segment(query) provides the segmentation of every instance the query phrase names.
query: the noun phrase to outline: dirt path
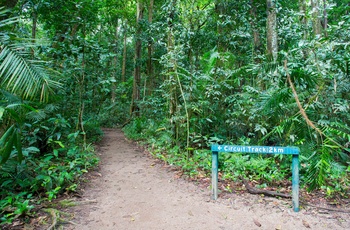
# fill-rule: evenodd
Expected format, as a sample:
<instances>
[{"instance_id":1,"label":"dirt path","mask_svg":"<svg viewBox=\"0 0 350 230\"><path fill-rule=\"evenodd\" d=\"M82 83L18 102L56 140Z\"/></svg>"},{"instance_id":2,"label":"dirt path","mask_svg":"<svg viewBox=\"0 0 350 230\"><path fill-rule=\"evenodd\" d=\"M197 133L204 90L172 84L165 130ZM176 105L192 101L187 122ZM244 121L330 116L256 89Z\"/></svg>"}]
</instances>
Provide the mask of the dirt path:
<instances>
[{"instance_id":1,"label":"dirt path","mask_svg":"<svg viewBox=\"0 0 350 230\"><path fill-rule=\"evenodd\" d=\"M82 200L96 200L96 203L89 203L75 207L71 210L75 215L74 221L77 225L66 226L65 229L124 230L197 229L294 229L350 229L350 215L325 211L321 213L314 209L309 210L303 209L298 213L294 213L291 208L291 200L280 200L272 198L265 198L248 194L244 195L233 195L224 199L220 198L215 202L210 199L210 189L201 187L182 179L176 179L175 175L171 168L162 166L131 142L126 139L120 130L106 129L104 138L100 147L101 163L100 172L95 174L94 178L85 190Z\"/></svg>"}]
</instances>

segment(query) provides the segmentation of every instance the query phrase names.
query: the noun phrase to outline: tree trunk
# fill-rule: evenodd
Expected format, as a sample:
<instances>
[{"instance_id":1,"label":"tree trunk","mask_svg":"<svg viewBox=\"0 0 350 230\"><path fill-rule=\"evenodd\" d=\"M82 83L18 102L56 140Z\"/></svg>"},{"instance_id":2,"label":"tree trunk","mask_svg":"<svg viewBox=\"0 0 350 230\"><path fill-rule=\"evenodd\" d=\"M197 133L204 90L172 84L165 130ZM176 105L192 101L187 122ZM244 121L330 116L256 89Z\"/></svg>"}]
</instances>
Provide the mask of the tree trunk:
<instances>
[{"instance_id":1,"label":"tree trunk","mask_svg":"<svg viewBox=\"0 0 350 230\"><path fill-rule=\"evenodd\" d=\"M141 37L142 29L140 23L141 19L142 21L143 15L144 7L142 3L142 0L138 0L137 5L137 19L136 17L137 25L136 37L135 50L135 63L134 74L133 91L131 107L130 111L131 115L139 116L140 114L140 109L137 103L140 99L140 95L141 73L141 54L142 42Z\"/></svg>"},{"instance_id":2,"label":"tree trunk","mask_svg":"<svg viewBox=\"0 0 350 230\"><path fill-rule=\"evenodd\" d=\"M86 134L84 126L83 118L85 105L84 101L85 89L85 45L83 45L82 49L82 53L81 70L82 68L81 74L81 78L82 79L78 80L79 84L79 103L80 103L79 107L78 118L77 129L81 131L83 136L84 146L86 145ZM85 29L83 33L85 40Z\"/></svg>"},{"instance_id":3,"label":"tree trunk","mask_svg":"<svg viewBox=\"0 0 350 230\"><path fill-rule=\"evenodd\" d=\"M254 54L256 52L260 53L259 52L261 48L260 34L259 33L257 23L256 7L254 3L254 0L250 0L251 7L250 11L251 19L250 23L251 25L253 36L253 50ZM254 55L253 56L254 58Z\"/></svg>"},{"instance_id":4,"label":"tree trunk","mask_svg":"<svg viewBox=\"0 0 350 230\"><path fill-rule=\"evenodd\" d=\"M127 50L127 23L125 20L124 27L124 31L123 52L122 68L121 81L124 82L125 82L126 78L126 66Z\"/></svg>"},{"instance_id":5,"label":"tree trunk","mask_svg":"<svg viewBox=\"0 0 350 230\"><path fill-rule=\"evenodd\" d=\"M173 62L172 63L168 70L169 84L170 99L169 104L169 111L170 119L172 130L175 136L175 139L178 139L178 129L177 122L173 119L176 115L177 107L178 103L177 98L178 98L177 94L176 81L174 74L176 71L176 66L177 64L175 59L171 57L170 62ZM175 16L176 10L175 12L176 5L176 1L178 0L172 0L171 2L171 6L168 17L168 35L167 48L167 52L170 53L174 52L174 45L175 41L173 28L173 24Z\"/></svg>"},{"instance_id":6,"label":"tree trunk","mask_svg":"<svg viewBox=\"0 0 350 230\"><path fill-rule=\"evenodd\" d=\"M278 49L277 32L276 7L275 0L267 0L267 54L272 57L273 61L277 60Z\"/></svg>"},{"instance_id":7,"label":"tree trunk","mask_svg":"<svg viewBox=\"0 0 350 230\"><path fill-rule=\"evenodd\" d=\"M225 14L225 2L222 0L217 0L215 4L215 8L217 19L219 21L217 24L217 48L218 52L225 52L222 35L223 31L223 18L219 16ZM220 62L218 59L218 63Z\"/></svg>"},{"instance_id":8,"label":"tree trunk","mask_svg":"<svg viewBox=\"0 0 350 230\"><path fill-rule=\"evenodd\" d=\"M36 42L36 38L37 22L37 14L35 10L36 9L33 9L32 18L32 43L35 44ZM34 57L35 51L33 46L31 49L32 57L33 59Z\"/></svg>"},{"instance_id":9,"label":"tree trunk","mask_svg":"<svg viewBox=\"0 0 350 230\"><path fill-rule=\"evenodd\" d=\"M305 0L299 0L299 11L301 16L300 17L300 21L302 25L303 29L303 39L305 39L306 40L308 36L307 27L307 22L306 11L307 7L306 2Z\"/></svg>"},{"instance_id":10,"label":"tree trunk","mask_svg":"<svg viewBox=\"0 0 350 230\"><path fill-rule=\"evenodd\" d=\"M318 0L311 0L312 16L312 21L313 31L315 36L321 35L322 29L321 21L319 15L320 17L319 8L319 4Z\"/></svg>"},{"instance_id":11,"label":"tree trunk","mask_svg":"<svg viewBox=\"0 0 350 230\"><path fill-rule=\"evenodd\" d=\"M1 0L0 3L1 6L6 6L6 8L11 8L15 7L18 1L19 0Z\"/></svg>"},{"instance_id":12,"label":"tree trunk","mask_svg":"<svg viewBox=\"0 0 350 230\"><path fill-rule=\"evenodd\" d=\"M116 94L116 90L117 72L117 55L115 55L113 59L113 64L112 69L113 67L112 76L114 81L112 82L111 91L111 100L113 104L115 102ZM118 38L118 20L117 20L115 28L115 44L117 48ZM117 50L114 50L115 54L117 54Z\"/></svg>"},{"instance_id":13,"label":"tree trunk","mask_svg":"<svg viewBox=\"0 0 350 230\"><path fill-rule=\"evenodd\" d=\"M328 35L327 31L328 25L328 21L327 8L327 4L326 0L323 0L323 26L324 36L327 37Z\"/></svg>"},{"instance_id":14,"label":"tree trunk","mask_svg":"<svg viewBox=\"0 0 350 230\"><path fill-rule=\"evenodd\" d=\"M147 46L148 51L147 68L147 73L149 81L148 88L147 87L148 95L150 95L152 94L152 90L154 86L154 81L152 60L153 46L153 42L151 37L149 37L148 42L148 48ZM150 0L148 10L148 19L149 25L152 25L153 17L153 12L154 0Z\"/></svg>"}]
</instances>

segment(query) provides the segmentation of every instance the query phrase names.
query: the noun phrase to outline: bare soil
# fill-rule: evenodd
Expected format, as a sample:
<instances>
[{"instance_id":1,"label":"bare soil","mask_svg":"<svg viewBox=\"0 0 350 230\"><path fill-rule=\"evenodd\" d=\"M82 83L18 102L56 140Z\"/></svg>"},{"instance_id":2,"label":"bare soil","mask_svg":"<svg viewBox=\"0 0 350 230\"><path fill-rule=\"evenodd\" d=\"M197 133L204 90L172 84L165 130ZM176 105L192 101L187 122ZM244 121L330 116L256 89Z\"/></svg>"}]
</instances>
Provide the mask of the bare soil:
<instances>
[{"instance_id":1,"label":"bare soil","mask_svg":"<svg viewBox=\"0 0 350 230\"><path fill-rule=\"evenodd\" d=\"M116 129L104 129L105 136L99 147L99 154L101 158L100 170L92 173L90 181L84 190L83 196L79 200L81 204L67 210L74 214L73 224L64 225L64 229L75 230L89 229L94 230L127 230L196 229L274 229L278 230L311 229L350 229L350 214L318 209L306 206L297 213L293 212L290 199L267 198L257 195L232 193L221 197L216 201L211 200L211 194L210 187L180 177L174 172L173 168L154 159L145 151L134 143L126 139L121 131Z\"/></svg>"}]
</instances>

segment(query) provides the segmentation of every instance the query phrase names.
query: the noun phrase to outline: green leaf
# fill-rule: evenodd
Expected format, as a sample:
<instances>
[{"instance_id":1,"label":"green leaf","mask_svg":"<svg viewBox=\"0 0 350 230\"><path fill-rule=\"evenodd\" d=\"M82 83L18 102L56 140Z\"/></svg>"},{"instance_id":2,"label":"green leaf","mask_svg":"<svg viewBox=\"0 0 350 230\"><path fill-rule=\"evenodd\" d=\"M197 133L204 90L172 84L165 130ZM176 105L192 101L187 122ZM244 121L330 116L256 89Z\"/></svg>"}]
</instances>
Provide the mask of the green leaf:
<instances>
[{"instance_id":1,"label":"green leaf","mask_svg":"<svg viewBox=\"0 0 350 230\"><path fill-rule=\"evenodd\" d=\"M0 139L0 149L3 145L4 146L8 139L11 134L12 136L12 134L14 131L14 125L12 125L3 135Z\"/></svg>"},{"instance_id":2,"label":"green leaf","mask_svg":"<svg viewBox=\"0 0 350 230\"><path fill-rule=\"evenodd\" d=\"M54 156L57 158L58 156L58 151L59 150L55 149L53 151Z\"/></svg>"},{"instance_id":3,"label":"green leaf","mask_svg":"<svg viewBox=\"0 0 350 230\"><path fill-rule=\"evenodd\" d=\"M5 108L0 106L0 121L2 119L5 109Z\"/></svg>"},{"instance_id":4,"label":"green leaf","mask_svg":"<svg viewBox=\"0 0 350 230\"><path fill-rule=\"evenodd\" d=\"M15 146L17 150L18 154L18 160L20 163L23 159L22 145L21 140L21 136L19 132L16 132L15 142Z\"/></svg>"},{"instance_id":5,"label":"green leaf","mask_svg":"<svg viewBox=\"0 0 350 230\"><path fill-rule=\"evenodd\" d=\"M8 131L10 132L6 132L3 136L4 137L5 135L5 139L1 138L0 142L2 142L4 139L6 142L6 143L2 149L0 151L1 160L0 164L4 164L9 158L10 157L14 142L15 142L16 133L13 131L15 131L13 127L15 126L11 126L9 130Z\"/></svg>"}]
</instances>

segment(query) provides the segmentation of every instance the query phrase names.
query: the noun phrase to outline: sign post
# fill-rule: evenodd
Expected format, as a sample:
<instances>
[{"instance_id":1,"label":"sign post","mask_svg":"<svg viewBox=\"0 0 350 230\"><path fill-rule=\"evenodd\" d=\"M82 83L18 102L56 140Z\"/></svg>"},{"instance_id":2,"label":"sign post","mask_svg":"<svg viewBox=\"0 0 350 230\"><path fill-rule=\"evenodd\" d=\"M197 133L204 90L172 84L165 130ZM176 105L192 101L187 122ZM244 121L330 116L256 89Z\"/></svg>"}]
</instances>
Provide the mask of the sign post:
<instances>
[{"instance_id":1,"label":"sign post","mask_svg":"<svg viewBox=\"0 0 350 230\"><path fill-rule=\"evenodd\" d=\"M300 211L299 210L299 161L298 156L297 154L293 154L292 159L292 194L293 210L296 212Z\"/></svg>"},{"instance_id":2,"label":"sign post","mask_svg":"<svg viewBox=\"0 0 350 230\"><path fill-rule=\"evenodd\" d=\"M217 151L213 151L212 154L212 188L216 188L217 189L213 189L213 193L212 193L214 201L215 200L216 200L218 196L218 163L218 153Z\"/></svg>"},{"instance_id":3,"label":"sign post","mask_svg":"<svg viewBox=\"0 0 350 230\"><path fill-rule=\"evenodd\" d=\"M219 152L249 153L270 154L283 154L292 155L292 196L293 210L298 213L299 209L299 154L300 150L296 147L290 147L268 146L246 146L224 145L211 145L212 157L212 189L213 199L216 200L218 196L218 172Z\"/></svg>"}]
</instances>

